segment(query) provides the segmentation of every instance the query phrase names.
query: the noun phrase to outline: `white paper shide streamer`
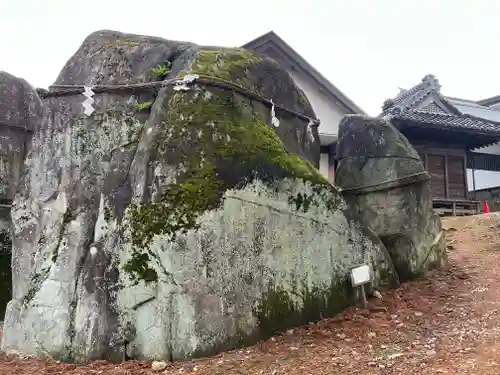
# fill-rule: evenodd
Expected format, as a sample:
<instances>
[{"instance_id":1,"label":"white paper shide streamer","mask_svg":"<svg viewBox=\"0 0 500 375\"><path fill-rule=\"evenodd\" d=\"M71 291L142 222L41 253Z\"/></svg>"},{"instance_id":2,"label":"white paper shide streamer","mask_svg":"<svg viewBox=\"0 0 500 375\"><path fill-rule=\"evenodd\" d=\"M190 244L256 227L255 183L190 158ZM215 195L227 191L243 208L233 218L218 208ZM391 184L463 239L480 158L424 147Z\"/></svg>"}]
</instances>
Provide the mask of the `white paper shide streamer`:
<instances>
[{"instance_id":1,"label":"white paper shide streamer","mask_svg":"<svg viewBox=\"0 0 500 375\"><path fill-rule=\"evenodd\" d=\"M84 108L84 114L88 116L90 116L95 110L94 106L93 108L94 101L95 100L91 97L96 94L93 92L91 87L84 86L84 91L83 95L87 98L86 99L82 104Z\"/></svg>"},{"instance_id":2,"label":"white paper shide streamer","mask_svg":"<svg viewBox=\"0 0 500 375\"><path fill-rule=\"evenodd\" d=\"M275 112L275 106L273 101L272 100L270 101L272 105L271 110L271 122L274 127L279 127L280 123L279 119L276 117Z\"/></svg>"},{"instance_id":3,"label":"white paper shide streamer","mask_svg":"<svg viewBox=\"0 0 500 375\"><path fill-rule=\"evenodd\" d=\"M310 119L308 124L307 127L307 131L308 139L310 143L314 142L314 136L313 129L314 123L312 119Z\"/></svg>"},{"instance_id":4,"label":"white paper shide streamer","mask_svg":"<svg viewBox=\"0 0 500 375\"><path fill-rule=\"evenodd\" d=\"M190 90L188 84L192 84L195 80L199 78L199 76L194 74L195 75L189 75L189 74L184 76L181 80L175 82L175 85L173 89L175 91L186 91Z\"/></svg>"}]
</instances>

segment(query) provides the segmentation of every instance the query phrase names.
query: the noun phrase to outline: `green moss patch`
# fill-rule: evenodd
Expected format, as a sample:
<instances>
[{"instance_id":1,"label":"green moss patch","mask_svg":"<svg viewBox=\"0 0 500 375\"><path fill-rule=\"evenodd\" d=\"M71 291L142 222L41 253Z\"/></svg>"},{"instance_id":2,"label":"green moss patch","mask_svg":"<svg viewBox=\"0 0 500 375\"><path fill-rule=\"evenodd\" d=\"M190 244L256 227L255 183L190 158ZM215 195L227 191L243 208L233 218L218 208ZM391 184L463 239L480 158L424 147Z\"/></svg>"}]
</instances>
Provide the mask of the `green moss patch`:
<instances>
[{"instance_id":1,"label":"green moss patch","mask_svg":"<svg viewBox=\"0 0 500 375\"><path fill-rule=\"evenodd\" d=\"M252 81L250 69L263 61L260 57L253 53L243 49L219 49L217 50L203 50L199 51L195 62L189 74L195 74L214 77L234 83L253 91L257 89ZM180 78L188 72L182 72L179 76Z\"/></svg>"},{"instance_id":2,"label":"green moss patch","mask_svg":"<svg viewBox=\"0 0 500 375\"><path fill-rule=\"evenodd\" d=\"M116 43L117 46L124 46L135 47L140 45L140 42L136 41L126 40L117 40Z\"/></svg>"},{"instance_id":3,"label":"green moss patch","mask_svg":"<svg viewBox=\"0 0 500 375\"><path fill-rule=\"evenodd\" d=\"M254 313L258 319L259 330L262 336L267 337L278 332L283 331L291 327L318 321L324 318L333 316L354 303L355 299L353 290L347 278L344 280L334 280L328 285L314 285L310 287L303 287L299 290L287 290L281 287L271 288L269 290L254 310Z\"/></svg>"},{"instance_id":4,"label":"green moss patch","mask_svg":"<svg viewBox=\"0 0 500 375\"><path fill-rule=\"evenodd\" d=\"M288 202L291 206L295 208L297 212L302 212L307 213L311 206L319 207L323 206L329 210L331 210L338 206L341 200L340 194L332 193L332 187L326 188L326 184L319 184L313 186L312 193L308 194L304 192L300 192L296 194L289 196Z\"/></svg>"},{"instance_id":5,"label":"green moss patch","mask_svg":"<svg viewBox=\"0 0 500 375\"><path fill-rule=\"evenodd\" d=\"M156 66L156 67L151 69L152 74L157 77L161 79L164 79L167 75L169 73L171 64L170 62L166 62L165 64L161 64Z\"/></svg>"},{"instance_id":6,"label":"green moss patch","mask_svg":"<svg viewBox=\"0 0 500 375\"><path fill-rule=\"evenodd\" d=\"M41 285L47 278L49 276L50 268L42 268L39 272L35 272L32 276L29 284L30 286L28 292L24 295L23 300L23 304L28 305L35 296L38 290L40 289Z\"/></svg>"},{"instance_id":7,"label":"green moss patch","mask_svg":"<svg viewBox=\"0 0 500 375\"><path fill-rule=\"evenodd\" d=\"M149 102L145 102L137 103L135 104L135 108L139 111L144 111L149 110L153 103L153 101L147 101Z\"/></svg>"},{"instance_id":8,"label":"green moss patch","mask_svg":"<svg viewBox=\"0 0 500 375\"><path fill-rule=\"evenodd\" d=\"M133 257L124 267L136 279L156 280L155 272L147 265L153 254L147 250L151 241L155 235L167 235L173 240L178 233L184 233L196 227L198 218L202 213L220 206L225 191L234 188L241 188L257 178L272 187L283 178L294 178L312 182L318 194L337 196L328 182L307 160L290 153L267 121L266 114L255 113L251 102L233 93L219 89L198 88L185 93L171 91L164 105L165 118L160 127L163 131L157 136L155 150L157 163L182 167L184 171L175 176L176 182L163 187L159 201L133 205L129 209ZM245 51L230 52L212 51L201 51L194 71L230 79L244 67L259 61L258 57Z\"/></svg>"}]
</instances>

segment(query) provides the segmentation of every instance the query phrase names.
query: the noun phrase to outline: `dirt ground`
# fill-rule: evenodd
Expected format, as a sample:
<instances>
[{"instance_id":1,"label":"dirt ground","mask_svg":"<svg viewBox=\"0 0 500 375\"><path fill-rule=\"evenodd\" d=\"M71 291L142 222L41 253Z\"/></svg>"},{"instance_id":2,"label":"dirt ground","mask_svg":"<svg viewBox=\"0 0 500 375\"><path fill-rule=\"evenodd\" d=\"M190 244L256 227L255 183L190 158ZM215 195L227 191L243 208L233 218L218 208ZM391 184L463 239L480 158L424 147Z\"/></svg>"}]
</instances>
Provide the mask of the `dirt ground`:
<instances>
[{"instance_id":1,"label":"dirt ground","mask_svg":"<svg viewBox=\"0 0 500 375\"><path fill-rule=\"evenodd\" d=\"M368 374L478 374L500 375L500 215L491 214L469 217L444 219L443 224L447 234L449 258L448 268L434 272L428 279L405 284L398 289L383 294L383 300L371 299L369 310L351 309L337 317L292 330L251 347L201 360L171 364L159 374L208 374L212 375L261 374L271 375ZM0 356L0 374L66 374L137 375L154 373L149 362L129 361L119 365L102 362L80 365L59 364L51 360Z\"/></svg>"}]
</instances>

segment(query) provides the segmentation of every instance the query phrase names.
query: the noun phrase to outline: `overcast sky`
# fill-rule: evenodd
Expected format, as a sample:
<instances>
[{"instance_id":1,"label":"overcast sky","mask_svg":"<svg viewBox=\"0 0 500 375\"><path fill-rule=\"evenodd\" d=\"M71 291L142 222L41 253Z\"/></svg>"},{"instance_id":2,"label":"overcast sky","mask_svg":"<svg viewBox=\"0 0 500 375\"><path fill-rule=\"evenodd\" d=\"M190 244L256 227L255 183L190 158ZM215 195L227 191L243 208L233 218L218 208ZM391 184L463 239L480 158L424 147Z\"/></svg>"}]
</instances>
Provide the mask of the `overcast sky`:
<instances>
[{"instance_id":1,"label":"overcast sky","mask_svg":"<svg viewBox=\"0 0 500 375\"><path fill-rule=\"evenodd\" d=\"M500 2L489 0L462 1L440 0L399 1L393 0L351 0L347 1L329 0L255 0L249 1L227 0L146 1L108 0L2 0L0 28L0 69L24 78L37 87L47 87L54 81L59 71L89 33L102 29L109 29L158 36L169 39L192 41L200 44L239 46L270 30L274 31L342 91L369 114L377 115L384 99L396 95L399 87L408 88L419 82L427 74L434 74L439 80L446 95L476 100L500 94Z\"/></svg>"}]
</instances>

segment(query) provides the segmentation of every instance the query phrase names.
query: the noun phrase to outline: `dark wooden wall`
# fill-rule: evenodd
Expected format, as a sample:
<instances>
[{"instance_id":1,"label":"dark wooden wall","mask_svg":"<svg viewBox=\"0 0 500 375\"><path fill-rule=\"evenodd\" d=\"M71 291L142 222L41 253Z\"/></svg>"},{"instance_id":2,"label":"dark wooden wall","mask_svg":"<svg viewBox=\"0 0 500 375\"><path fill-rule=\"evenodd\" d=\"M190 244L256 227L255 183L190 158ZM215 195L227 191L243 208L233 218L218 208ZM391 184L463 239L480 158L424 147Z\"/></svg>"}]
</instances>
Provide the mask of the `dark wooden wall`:
<instances>
[{"instance_id":1,"label":"dark wooden wall","mask_svg":"<svg viewBox=\"0 0 500 375\"><path fill-rule=\"evenodd\" d=\"M431 187L433 198L440 199L468 199L467 176L466 168L467 164L467 153L465 147L457 144L455 145L451 144L447 145L439 144L435 142L427 142L420 140L410 140L420 156L431 178Z\"/></svg>"},{"instance_id":2,"label":"dark wooden wall","mask_svg":"<svg viewBox=\"0 0 500 375\"><path fill-rule=\"evenodd\" d=\"M467 200L474 198L469 196L467 180L467 166L472 163L468 159L468 155L467 138L456 136L452 137L453 133L439 131L429 132L428 129L416 128L399 129L406 137L419 154L425 167L430 175L432 195L434 199L444 199ZM500 158L499 160L499 170L500 168ZM330 149L329 152L335 151Z\"/></svg>"},{"instance_id":3,"label":"dark wooden wall","mask_svg":"<svg viewBox=\"0 0 500 375\"><path fill-rule=\"evenodd\" d=\"M492 171L496 172L500 171L500 155L496 154L490 154L475 152L468 152L467 157L467 168L479 170Z\"/></svg>"}]
</instances>

